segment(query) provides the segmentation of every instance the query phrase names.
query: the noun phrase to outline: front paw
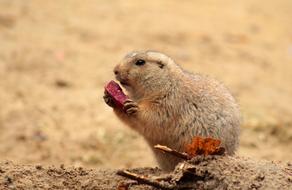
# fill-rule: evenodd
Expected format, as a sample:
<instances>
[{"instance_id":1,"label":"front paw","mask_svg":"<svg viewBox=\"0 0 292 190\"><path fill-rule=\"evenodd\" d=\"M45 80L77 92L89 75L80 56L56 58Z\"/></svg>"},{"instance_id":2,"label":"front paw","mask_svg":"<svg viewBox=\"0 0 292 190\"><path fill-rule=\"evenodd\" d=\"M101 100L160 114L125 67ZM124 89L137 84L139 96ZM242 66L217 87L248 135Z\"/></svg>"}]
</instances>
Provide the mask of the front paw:
<instances>
[{"instance_id":1,"label":"front paw","mask_svg":"<svg viewBox=\"0 0 292 190\"><path fill-rule=\"evenodd\" d=\"M123 108L125 112L129 115L134 115L138 110L138 104L132 100L128 99L124 102L124 104Z\"/></svg>"},{"instance_id":2,"label":"front paw","mask_svg":"<svg viewBox=\"0 0 292 190\"><path fill-rule=\"evenodd\" d=\"M111 107L114 108L115 106L115 104L111 96L105 91L104 94L103 98L106 104Z\"/></svg>"}]
</instances>

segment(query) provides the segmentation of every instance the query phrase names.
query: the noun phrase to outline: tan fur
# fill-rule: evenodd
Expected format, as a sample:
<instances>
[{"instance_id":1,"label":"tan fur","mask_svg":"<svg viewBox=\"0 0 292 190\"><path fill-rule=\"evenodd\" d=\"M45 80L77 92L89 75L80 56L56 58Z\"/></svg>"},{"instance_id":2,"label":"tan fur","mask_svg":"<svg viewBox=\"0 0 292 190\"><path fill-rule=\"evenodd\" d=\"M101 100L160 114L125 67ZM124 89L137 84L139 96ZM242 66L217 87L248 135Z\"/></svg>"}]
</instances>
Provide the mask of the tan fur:
<instances>
[{"instance_id":1,"label":"tan fur","mask_svg":"<svg viewBox=\"0 0 292 190\"><path fill-rule=\"evenodd\" d=\"M115 71L117 80L125 82L129 85L124 85L132 102L136 104L137 111L130 115L118 109L113 110L120 119L143 136L151 147L157 144L160 144L168 146L179 151L184 151L185 145L191 141L192 137L197 136L207 136L220 139L228 154L232 155L238 146L240 126L240 115L238 107L234 99L228 90L220 83L213 79L197 74L192 74L183 70L170 58L162 53L151 51L143 51L139 52L133 52L129 54L115 67ZM152 148L160 167L165 170L172 170L180 160L171 156L160 153ZM145 65L138 66L134 64L138 59L142 59L146 61Z\"/></svg>"}]
</instances>

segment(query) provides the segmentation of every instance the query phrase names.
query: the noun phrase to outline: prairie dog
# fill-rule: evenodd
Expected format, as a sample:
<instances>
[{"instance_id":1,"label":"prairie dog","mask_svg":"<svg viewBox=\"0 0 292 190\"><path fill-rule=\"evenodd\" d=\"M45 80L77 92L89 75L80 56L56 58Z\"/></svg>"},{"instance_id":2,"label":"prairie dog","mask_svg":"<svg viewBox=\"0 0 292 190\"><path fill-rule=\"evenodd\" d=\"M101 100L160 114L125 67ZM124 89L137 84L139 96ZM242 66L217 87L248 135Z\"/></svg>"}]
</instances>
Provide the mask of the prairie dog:
<instances>
[{"instance_id":1,"label":"prairie dog","mask_svg":"<svg viewBox=\"0 0 292 190\"><path fill-rule=\"evenodd\" d=\"M158 163L163 170L168 171L172 170L181 160L172 156L164 154L154 149L153 146L157 144L165 145L179 151L184 151L186 144L190 143L194 136L212 137L221 140L221 145L226 149L226 153L230 155L234 154L239 142L240 124L240 114L238 106L230 92L219 82L211 78L198 74L193 74L184 70L169 57L162 53L154 51L137 51L127 54L123 59L114 69L114 73L116 78L127 91L129 98L124 105L124 110L115 108L107 94L104 97L106 103L111 106L118 117L130 127L142 135L151 147Z\"/></svg>"}]
</instances>

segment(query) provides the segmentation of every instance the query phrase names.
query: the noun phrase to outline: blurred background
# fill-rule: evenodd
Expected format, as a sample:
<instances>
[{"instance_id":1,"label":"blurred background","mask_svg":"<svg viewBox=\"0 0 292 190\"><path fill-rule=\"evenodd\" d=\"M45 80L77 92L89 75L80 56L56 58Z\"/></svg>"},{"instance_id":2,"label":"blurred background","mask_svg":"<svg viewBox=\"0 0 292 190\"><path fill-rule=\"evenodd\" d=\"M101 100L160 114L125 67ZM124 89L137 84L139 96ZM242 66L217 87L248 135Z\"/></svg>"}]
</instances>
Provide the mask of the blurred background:
<instances>
[{"instance_id":1,"label":"blurred background","mask_svg":"<svg viewBox=\"0 0 292 190\"><path fill-rule=\"evenodd\" d=\"M240 103L243 119L241 142L238 154L256 159L292 161L292 4L292 0L223 0L219 1L211 0L146 0L137 1L133 0L62 0L57 1L23 0L0 0L0 161L9 160L25 164L62 164L79 166L108 168L150 166L155 164L152 154L141 136L132 131L118 120L103 100L103 86L114 77L112 69L128 51L150 49L165 52L185 68L191 71L207 74L218 79L226 84Z\"/></svg>"}]
</instances>

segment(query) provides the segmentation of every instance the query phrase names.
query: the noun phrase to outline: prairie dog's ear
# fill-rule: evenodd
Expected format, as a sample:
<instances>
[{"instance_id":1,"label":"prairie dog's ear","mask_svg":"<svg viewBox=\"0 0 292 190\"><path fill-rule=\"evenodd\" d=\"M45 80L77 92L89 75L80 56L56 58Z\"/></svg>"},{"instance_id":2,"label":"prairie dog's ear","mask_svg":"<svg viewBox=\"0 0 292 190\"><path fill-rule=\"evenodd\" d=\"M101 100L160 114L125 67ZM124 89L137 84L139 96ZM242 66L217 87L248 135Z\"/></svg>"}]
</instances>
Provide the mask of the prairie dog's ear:
<instances>
[{"instance_id":1,"label":"prairie dog's ear","mask_svg":"<svg viewBox=\"0 0 292 190\"><path fill-rule=\"evenodd\" d=\"M163 69L165 65L162 61L158 61L156 62L161 69Z\"/></svg>"}]
</instances>

